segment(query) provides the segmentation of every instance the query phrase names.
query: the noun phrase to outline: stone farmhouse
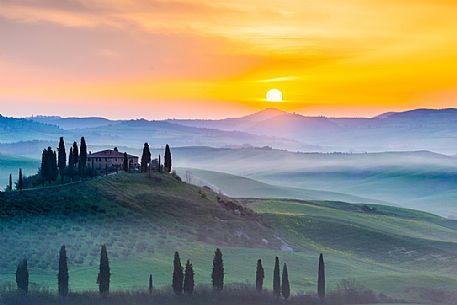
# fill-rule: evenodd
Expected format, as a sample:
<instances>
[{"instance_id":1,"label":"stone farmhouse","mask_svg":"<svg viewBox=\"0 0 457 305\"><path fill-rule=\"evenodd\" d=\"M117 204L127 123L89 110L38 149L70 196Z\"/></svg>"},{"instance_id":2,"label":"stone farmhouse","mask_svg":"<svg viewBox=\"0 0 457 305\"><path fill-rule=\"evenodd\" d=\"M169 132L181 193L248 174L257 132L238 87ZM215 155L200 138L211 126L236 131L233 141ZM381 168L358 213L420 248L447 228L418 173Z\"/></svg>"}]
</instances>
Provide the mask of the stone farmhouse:
<instances>
[{"instance_id":1,"label":"stone farmhouse","mask_svg":"<svg viewBox=\"0 0 457 305\"><path fill-rule=\"evenodd\" d=\"M97 170L101 170L110 169L108 170L118 169L119 170L123 168L124 154L118 151L117 146L112 150L104 150L97 152L93 153L89 152L87 159L87 165ZM129 169L132 170L137 168L139 163L138 162L139 157L137 156L127 154Z\"/></svg>"}]
</instances>

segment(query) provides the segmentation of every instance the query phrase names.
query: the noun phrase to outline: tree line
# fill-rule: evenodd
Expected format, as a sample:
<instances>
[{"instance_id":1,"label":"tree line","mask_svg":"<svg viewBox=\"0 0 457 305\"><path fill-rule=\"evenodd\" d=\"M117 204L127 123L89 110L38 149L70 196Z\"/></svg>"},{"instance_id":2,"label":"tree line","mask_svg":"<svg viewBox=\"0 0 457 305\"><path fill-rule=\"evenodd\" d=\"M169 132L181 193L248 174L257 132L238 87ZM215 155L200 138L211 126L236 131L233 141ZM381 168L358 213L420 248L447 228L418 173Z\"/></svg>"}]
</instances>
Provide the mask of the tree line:
<instances>
[{"instance_id":1,"label":"tree line","mask_svg":"<svg viewBox=\"0 0 457 305\"><path fill-rule=\"evenodd\" d=\"M174 253L172 280L171 286L175 295L193 295L195 286L193 265L189 259L187 260L184 269L181 263L181 259L178 251ZM290 296L290 287L287 264L283 263L282 276L280 274L280 265L279 258L275 257L272 288L273 293L278 299L282 296L286 301ZM111 277L109 259L106 245L102 245L100 251L100 256L99 271L96 282L98 285L100 295L109 295ZM65 246L62 246L59 251L58 272L57 276L58 294L63 297L67 296L69 292L69 281L68 260ZM220 293L224 287L224 278L225 272L222 251L218 248L214 252L211 277L213 290ZM27 259L23 259L18 263L16 271L16 282L18 291L27 294L29 286L29 275ZM318 267L317 294L322 301L325 297L326 293L325 280L325 265L323 255L320 253ZM256 268L255 279L255 288L258 293L264 292L264 282L265 272L262 264L262 260L258 259ZM148 290L151 295L153 291L153 278L151 273L148 278Z\"/></svg>"},{"instance_id":2,"label":"tree line","mask_svg":"<svg viewBox=\"0 0 457 305\"><path fill-rule=\"evenodd\" d=\"M142 155L140 162L141 173L142 172L147 172L152 169L151 168L151 160L152 162L151 156L150 147L147 141L144 145ZM167 143L165 147L164 158L164 162L163 167L161 163L161 158L159 154L158 159L158 170L159 172L164 170L165 171L170 173L172 170L172 160L170 147Z\"/></svg>"}]
</instances>

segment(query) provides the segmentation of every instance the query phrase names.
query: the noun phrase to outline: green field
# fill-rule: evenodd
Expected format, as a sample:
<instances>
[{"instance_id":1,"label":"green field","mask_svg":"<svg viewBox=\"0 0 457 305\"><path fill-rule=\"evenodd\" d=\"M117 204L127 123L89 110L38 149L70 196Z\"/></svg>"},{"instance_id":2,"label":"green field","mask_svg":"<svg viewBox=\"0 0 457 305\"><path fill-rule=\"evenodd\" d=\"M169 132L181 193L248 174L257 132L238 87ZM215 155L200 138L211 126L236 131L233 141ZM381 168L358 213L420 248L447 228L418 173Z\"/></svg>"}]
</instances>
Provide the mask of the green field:
<instances>
[{"instance_id":1,"label":"green field","mask_svg":"<svg viewBox=\"0 0 457 305\"><path fill-rule=\"evenodd\" d=\"M186 184L167 174L120 174L55 187L0 194L0 219L2 230L0 241L0 284L14 283L15 264L22 256L29 259L31 285L55 290L58 251L62 243L66 245L69 258L70 286L73 291L95 290L100 244L107 244L111 266L113 289L142 289L146 287L148 275L152 274L156 287L170 287L173 253L178 250L183 261L188 258L193 261L197 285L209 285L213 252L217 246L223 250L227 283L254 283L256 260L262 258L266 272L265 287L270 288L274 257L279 256L282 262L287 262L293 293L315 293L318 255L324 253L326 260L328 288L333 289L343 279L354 279L372 289L397 297L417 299L417 294L406 289L424 287L457 290L457 222L422 212L378 205L354 205L341 202L274 199L246 199L238 201L216 194L207 189ZM243 205L253 208L254 213Z\"/></svg>"}]
</instances>

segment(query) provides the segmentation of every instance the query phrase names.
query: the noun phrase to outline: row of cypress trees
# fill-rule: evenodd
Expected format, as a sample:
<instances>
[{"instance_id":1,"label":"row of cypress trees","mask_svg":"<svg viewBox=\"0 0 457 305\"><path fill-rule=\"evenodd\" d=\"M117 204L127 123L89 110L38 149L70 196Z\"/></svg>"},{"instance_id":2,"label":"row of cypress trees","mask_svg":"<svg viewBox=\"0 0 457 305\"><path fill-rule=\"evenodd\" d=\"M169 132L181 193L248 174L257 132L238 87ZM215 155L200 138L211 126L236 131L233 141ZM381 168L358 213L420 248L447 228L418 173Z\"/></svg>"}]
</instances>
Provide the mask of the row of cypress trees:
<instances>
[{"instance_id":1,"label":"row of cypress trees","mask_svg":"<svg viewBox=\"0 0 457 305\"><path fill-rule=\"evenodd\" d=\"M147 172L151 161L151 156L150 147L148 143L146 143L148 142L144 143L143 151L141 159L140 167L142 172ZM171 173L172 165L171 151L168 144L167 143L165 147L164 158L164 170ZM161 167L160 156L159 154L159 156L159 171Z\"/></svg>"},{"instance_id":2,"label":"row of cypress trees","mask_svg":"<svg viewBox=\"0 0 457 305\"><path fill-rule=\"evenodd\" d=\"M50 147L43 150L40 171L41 177L50 184L51 182L56 181L59 175L63 183L65 175L68 175L72 180L76 172L77 172L80 177L84 176L87 162L87 145L84 137L81 137L79 149L78 145L75 141L70 148L68 156L68 166L67 163L67 157L64 138L60 137L57 153Z\"/></svg>"},{"instance_id":3,"label":"row of cypress trees","mask_svg":"<svg viewBox=\"0 0 457 305\"><path fill-rule=\"evenodd\" d=\"M195 287L193 266L189 259L186 262L185 269L183 270L179 253L176 251L174 255L173 266L172 287L175 294L179 295L184 294L192 295ZM273 274L273 293L278 299L281 295L286 301L290 296L290 286L288 276L287 264L284 263L282 271L282 278L280 275L280 267L279 258L276 256ZM107 250L106 245L101 245L99 271L97 279L100 294L105 295L109 293L111 275ZM65 246L62 246L59 252L58 289L59 296L64 296L68 295L69 289L69 277L67 257ZM224 282L224 269L223 256L221 250L217 248L213 257L212 282L214 291L219 292L223 290ZM16 281L18 289L27 293L29 284L29 274L26 258L19 262L16 272ZM317 289L318 295L321 299L325 299L325 265L322 253L319 257L318 284ZM265 274L261 259L257 261L255 289L260 293L263 291L263 283ZM153 285L152 274L150 274L148 287L149 293L152 293Z\"/></svg>"}]
</instances>

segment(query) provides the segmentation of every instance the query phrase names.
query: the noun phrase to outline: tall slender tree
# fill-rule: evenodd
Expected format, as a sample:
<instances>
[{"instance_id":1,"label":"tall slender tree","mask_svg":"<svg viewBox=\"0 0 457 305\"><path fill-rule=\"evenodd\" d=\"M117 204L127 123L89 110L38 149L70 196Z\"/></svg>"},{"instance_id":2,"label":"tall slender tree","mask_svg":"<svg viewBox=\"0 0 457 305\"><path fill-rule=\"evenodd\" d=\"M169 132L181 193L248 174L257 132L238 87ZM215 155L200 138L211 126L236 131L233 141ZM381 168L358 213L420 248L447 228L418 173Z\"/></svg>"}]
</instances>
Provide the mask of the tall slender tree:
<instances>
[{"instance_id":1,"label":"tall slender tree","mask_svg":"<svg viewBox=\"0 0 457 305\"><path fill-rule=\"evenodd\" d=\"M212 284L215 291L221 291L223 290L224 280L224 271L223 256L221 250L217 248L214 255L213 261L212 280Z\"/></svg>"},{"instance_id":2,"label":"tall slender tree","mask_svg":"<svg viewBox=\"0 0 457 305\"><path fill-rule=\"evenodd\" d=\"M16 270L16 281L18 290L22 291L22 292L26 293L28 292L29 280L29 276L27 260L23 258L19 263Z\"/></svg>"},{"instance_id":3,"label":"tall slender tree","mask_svg":"<svg viewBox=\"0 0 457 305\"><path fill-rule=\"evenodd\" d=\"M184 286L183 288L185 293L189 295L193 294L194 286L194 273L192 263L191 265L190 260L187 260L185 268L184 282Z\"/></svg>"},{"instance_id":4,"label":"tall slender tree","mask_svg":"<svg viewBox=\"0 0 457 305\"><path fill-rule=\"evenodd\" d=\"M58 177L58 171L57 160L57 156L55 151L53 151L52 155L51 172L51 177L52 181L56 181Z\"/></svg>"},{"instance_id":5,"label":"tall slender tree","mask_svg":"<svg viewBox=\"0 0 457 305\"><path fill-rule=\"evenodd\" d=\"M64 138L62 137L60 137L58 151L58 164L59 172L62 184L64 181L64 173L66 165L66 153L65 149Z\"/></svg>"},{"instance_id":6,"label":"tall slender tree","mask_svg":"<svg viewBox=\"0 0 457 305\"><path fill-rule=\"evenodd\" d=\"M149 294L152 294L153 290L153 283L152 274L149 275L149 279L148 288Z\"/></svg>"},{"instance_id":7,"label":"tall slender tree","mask_svg":"<svg viewBox=\"0 0 457 305\"><path fill-rule=\"evenodd\" d=\"M174 257L173 265L174 267L173 271L172 286L173 290L177 295L182 294L183 288L183 278L184 280L183 270L180 259L179 253L176 250Z\"/></svg>"},{"instance_id":8,"label":"tall slender tree","mask_svg":"<svg viewBox=\"0 0 457 305\"><path fill-rule=\"evenodd\" d=\"M51 147L49 146L47 149L46 156L47 164L46 179L50 185L53 179L53 152Z\"/></svg>"},{"instance_id":9,"label":"tall slender tree","mask_svg":"<svg viewBox=\"0 0 457 305\"><path fill-rule=\"evenodd\" d=\"M281 293L281 289L280 270L279 259L277 256L275 259L275 263L273 275L273 291L274 295L279 298L279 297Z\"/></svg>"},{"instance_id":10,"label":"tall slender tree","mask_svg":"<svg viewBox=\"0 0 457 305\"><path fill-rule=\"evenodd\" d=\"M102 294L106 295L109 293L110 281L110 270L108 257L106 245L102 245L101 248L100 261L99 272L97 280L97 282L99 286L99 292Z\"/></svg>"},{"instance_id":11,"label":"tall slender tree","mask_svg":"<svg viewBox=\"0 0 457 305\"><path fill-rule=\"evenodd\" d=\"M78 163L79 175L84 178L86 166L87 160L87 149L86 142L84 137L81 137L80 144L79 162Z\"/></svg>"},{"instance_id":12,"label":"tall slender tree","mask_svg":"<svg viewBox=\"0 0 457 305\"><path fill-rule=\"evenodd\" d=\"M123 157L123 169L126 173L127 172L129 171L128 156L126 152L124 152Z\"/></svg>"},{"instance_id":13,"label":"tall slender tree","mask_svg":"<svg viewBox=\"0 0 457 305\"><path fill-rule=\"evenodd\" d=\"M325 265L324 260L322 252L319 257L318 279L318 295L321 300L325 298L326 293L325 275Z\"/></svg>"},{"instance_id":14,"label":"tall slender tree","mask_svg":"<svg viewBox=\"0 0 457 305\"><path fill-rule=\"evenodd\" d=\"M70 147L68 161L68 169L70 178L73 179L74 167L75 165L73 151L73 147Z\"/></svg>"},{"instance_id":15,"label":"tall slender tree","mask_svg":"<svg viewBox=\"0 0 457 305\"><path fill-rule=\"evenodd\" d=\"M141 171L143 172L147 172L149 163L150 163L151 159L151 155L149 145L148 143L144 143L143 154L142 153L141 164Z\"/></svg>"},{"instance_id":16,"label":"tall slender tree","mask_svg":"<svg viewBox=\"0 0 457 305\"><path fill-rule=\"evenodd\" d=\"M282 277L282 281L281 290L283 298L287 300L289 298L290 294L290 286L288 276L288 272L286 263L284 263L283 268Z\"/></svg>"},{"instance_id":17,"label":"tall slender tree","mask_svg":"<svg viewBox=\"0 0 457 305\"><path fill-rule=\"evenodd\" d=\"M17 189L20 191L24 190L23 189L23 179L22 170L20 167L19 172L19 176L17 185Z\"/></svg>"},{"instance_id":18,"label":"tall slender tree","mask_svg":"<svg viewBox=\"0 0 457 305\"><path fill-rule=\"evenodd\" d=\"M263 289L264 273L264 269L262 265L261 259L258 259L257 263L256 274L256 291L260 293Z\"/></svg>"},{"instance_id":19,"label":"tall slender tree","mask_svg":"<svg viewBox=\"0 0 457 305\"><path fill-rule=\"evenodd\" d=\"M164 167L166 171L171 172L172 166L172 161L171 152L170 148L168 144L166 144L164 158Z\"/></svg>"},{"instance_id":20,"label":"tall slender tree","mask_svg":"<svg viewBox=\"0 0 457 305\"><path fill-rule=\"evenodd\" d=\"M162 171L161 158L160 154L159 153L158 160L158 171L161 172Z\"/></svg>"},{"instance_id":21,"label":"tall slender tree","mask_svg":"<svg viewBox=\"0 0 457 305\"><path fill-rule=\"evenodd\" d=\"M78 164L79 158L79 151L77 143L74 140L72 148L73 157L73 161L75 168Z\"/></svg>"},{"instance_id":22,"label":"tall slender tree","mask_svg":"<svg viewBox=\"0 0 457 305\"><path fill-rule=\"evenodd\" d=\"M48 150L44 149L42 153L42 157L40 173L43 180L43 186L46 180L47 181L48 181L49 173L49 167L48 154Z\"/></svg>"},{"instance_id":23,"label":"tall slender tree","mask_svg":"<svg viewBox=\"0 0 457 305\"><path fill-rule=\"evenodd\" d=\"M59 295L63 297L68 295L69 288L69 275L68 271L67 258L65 246L62 246L59 252L59 259L58 280L58 289Z\"/></svg>"},{"instance_id":24,"label":"tall slender tree","mask_svg":"<svg viewBox=\"0 0 457 305\"><path fill-rule=\"evenodd\" d=\"M12 175L10 172L9 179L9 187L8 188L11 193L12 189Z\"/></svg>"}]
</instances>

